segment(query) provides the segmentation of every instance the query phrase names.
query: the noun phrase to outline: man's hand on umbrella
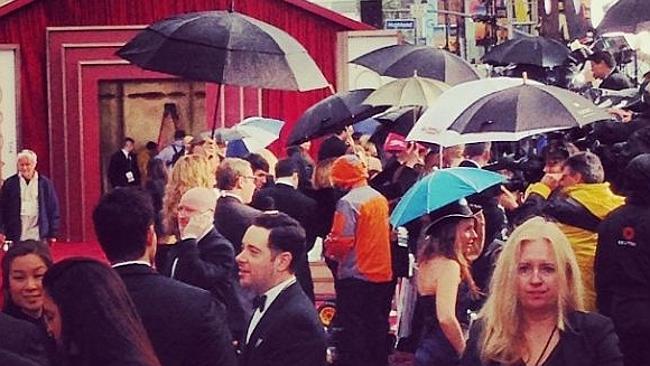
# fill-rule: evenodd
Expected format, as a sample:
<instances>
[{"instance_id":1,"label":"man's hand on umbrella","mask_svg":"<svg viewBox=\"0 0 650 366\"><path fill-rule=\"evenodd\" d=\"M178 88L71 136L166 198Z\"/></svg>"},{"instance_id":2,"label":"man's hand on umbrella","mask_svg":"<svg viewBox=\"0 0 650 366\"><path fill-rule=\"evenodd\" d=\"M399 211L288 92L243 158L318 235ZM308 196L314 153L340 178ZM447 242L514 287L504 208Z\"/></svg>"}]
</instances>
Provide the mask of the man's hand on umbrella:
<instances>
[{"instance_id":1,"label":"man's hand on umbrella","mask_svg":"<svg viewBox=\"0 0 650 366\"><path fill-rule=\"evenodd\" d=\"M416 142L409 142L406 149L400 153L398 157L398 161L403 165L413 168L420 160L419 151Z\"/></svg>"},{"instance_id":2,"label":"man's hand on umbrella","mask_svg":"<svg viewBox=\"0 0 650 366\"><path fill-rule=\"evenodd\" d=\"M626 123L631 121L634 115L632 111L629 111L617 108L610 108L606 111L616 119L622 122Z\"/></svg>"},{"instance_id":3,"label":"man's hand on umbrella","mask_svg":"<svg viewBox=\"0 0 650 366\"><path fill-rule=\"evenodd\" d=\"M499 204L504 208L509 211L516 209L519 205L519 200L518 195L510 191L505 187L501 186L502 193L499 197Z\"/></svg>"}]
</instances>

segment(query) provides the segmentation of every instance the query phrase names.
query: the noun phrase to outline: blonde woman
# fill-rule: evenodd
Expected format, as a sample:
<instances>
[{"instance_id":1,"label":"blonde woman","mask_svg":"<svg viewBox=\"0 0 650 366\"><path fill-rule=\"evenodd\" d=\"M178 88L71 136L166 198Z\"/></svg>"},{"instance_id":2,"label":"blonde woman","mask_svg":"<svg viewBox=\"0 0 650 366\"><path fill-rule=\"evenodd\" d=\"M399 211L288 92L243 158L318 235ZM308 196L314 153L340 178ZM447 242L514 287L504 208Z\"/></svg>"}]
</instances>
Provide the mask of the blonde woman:
<instances>
[{"instance_id":1,"label":"blonde woman","mask_svg":"<svg viewBox=\"0 0 650 366\"><path fill-rule=\"evenodd\" d=\"M177 207L183 194L192 188L199 187L214 188L216 181L212 164L203 156L192 154L180 157L173 167L167 184L165 190L165 194L163 206L163 220L165 236L158 241L162 244L174 244L179 237L177 217Z\"/></svg>"},{"instance_id":2,"label":"blonde woman","mask_svg":"<svg viewBox=\"0 0 650 366\"><path fill-rule=\"evenodd\" d=\"M556 225L540 217L535 217L525 222L514 231L505 245L496 266L490 287L491 291L476 323L472 330L462 365L473 366L478 365L575 366L623 366L622 357L612 322L607 318L597 314L583 312L582 287L580 271L568 240Z\"/></svg>"}]
</instances>

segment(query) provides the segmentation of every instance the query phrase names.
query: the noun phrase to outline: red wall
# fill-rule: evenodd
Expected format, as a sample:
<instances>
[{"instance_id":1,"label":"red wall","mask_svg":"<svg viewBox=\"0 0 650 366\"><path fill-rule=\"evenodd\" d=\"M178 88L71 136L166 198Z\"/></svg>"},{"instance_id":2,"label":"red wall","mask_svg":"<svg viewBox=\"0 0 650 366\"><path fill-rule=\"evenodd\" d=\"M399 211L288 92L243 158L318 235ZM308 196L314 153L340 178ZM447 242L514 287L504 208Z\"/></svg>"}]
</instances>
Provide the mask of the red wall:
<instances>
[{"instance_id":1,"label":"red wall","mask_svg":"<svg viewBox=\"0 0 650 366\"><path fill-rule=\"evenodd\" d=\"M46 27L64 27L110 25L136 25L147 24L174 14L195 11L224 9L231 0L46 0L32 2L9 14L0 17L0 43L14 43L20 45L21 69L21 123L22 147L28 147L39 153L39 170L48 175L68 174L65 181L77 183L65 185L68 194L57 186L58 193L70 202L62 202L69 214L69 220L79 224L83 229L71 231L67 222L67 239L77 240L87 240L92 237L88 215L99 194L99 187L92 183L99 181L98 169L61 172L56 165L50 167L50 161L68 153L72 140L58 141L61 134L48 132L48 113L47 46ZM336 81L336 32L352 29L291 4L301 0L235 0L236 10L267 22L287 31L305 46L321 69L325 76L333 85ZM278 145L283 146L291 126L306 108L328 95L329 91L324 89L306 93L271 91L264 91L263 98L264 115L284 120L288 123ZM80 126L80 135L95 132L99 126ZM75 188L85 186L85 191L80 196L72 193L79 191ZM95 105L82 105L85 110L99 108ZM53 98L58 98L54 94L61 89L52 88ZM80 214L80 218L73 218L72 212ZM79 100L97 100L80 96ZM85 146L94 151L98 146ZM356 29L368 29L361 25Z\"/></svg>"}]
</instances>

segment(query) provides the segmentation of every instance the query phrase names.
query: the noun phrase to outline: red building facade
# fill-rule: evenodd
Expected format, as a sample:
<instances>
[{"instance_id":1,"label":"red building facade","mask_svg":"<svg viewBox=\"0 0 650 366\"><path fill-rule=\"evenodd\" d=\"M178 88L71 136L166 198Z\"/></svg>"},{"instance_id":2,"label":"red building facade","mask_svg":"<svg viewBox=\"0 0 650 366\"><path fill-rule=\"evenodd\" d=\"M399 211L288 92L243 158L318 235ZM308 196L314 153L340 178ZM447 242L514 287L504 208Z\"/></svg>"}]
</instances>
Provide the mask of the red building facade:
<instances>
[{"instance_id":1,"label":"red building facade","mask_svg":"<svg viewBox=\"0 0 650 366\"><path fill-rule=\"evenodd\" d=\"M16 0L0 7L0 44L14 44L18 46L20 58L20 125L21 147L33 149L39 156L39 170L53 179L61 201L64 226L61 239L76 241L93 240L91 213L101 193L101 175L99 149L99 82L107 80L134 80L174 78L168 75L145 71L118 58L114 54L117 49L147 24L178 13L227 9L231 0L47 0ZM303 44L332 85L336 88L337 32L370 29L367 25L349 19L303 0L234 0L235 10L269 23L286 31ZM328 89L302 93L266 90L262 92L262 115L285 120L288 125L280 139L282 145L291 126L306 108L330 94ZM206 111L212 111L215 102L208 92Z\"/></svg>"}]
</instances>

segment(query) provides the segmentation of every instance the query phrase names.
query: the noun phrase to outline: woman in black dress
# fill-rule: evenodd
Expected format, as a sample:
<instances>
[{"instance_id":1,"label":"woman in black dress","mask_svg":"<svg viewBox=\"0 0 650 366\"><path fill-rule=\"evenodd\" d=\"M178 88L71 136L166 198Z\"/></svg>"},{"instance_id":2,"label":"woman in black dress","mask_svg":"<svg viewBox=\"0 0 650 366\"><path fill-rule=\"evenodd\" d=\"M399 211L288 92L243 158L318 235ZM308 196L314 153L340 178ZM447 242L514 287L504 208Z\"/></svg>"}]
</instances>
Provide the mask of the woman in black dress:
<instances>
[{"instance_id":1,"label":"woman in black dress","mask_svg":"<svg viewBox=\"0 0 650 366\"><path fill-rule=\"evenodd\" d=\"M598 314L583 312L582 285L579 269L572 249L567 239L556 225L540 217L534 217L515 229L505 245L497 262L490 287L490 293L477 321L471 331L467 348L462 361L463 366L496 366L501 365L534 366L623 366L623 360L611 320Z\"/></svg>"}]
</instances>

